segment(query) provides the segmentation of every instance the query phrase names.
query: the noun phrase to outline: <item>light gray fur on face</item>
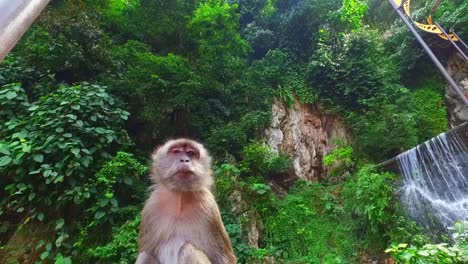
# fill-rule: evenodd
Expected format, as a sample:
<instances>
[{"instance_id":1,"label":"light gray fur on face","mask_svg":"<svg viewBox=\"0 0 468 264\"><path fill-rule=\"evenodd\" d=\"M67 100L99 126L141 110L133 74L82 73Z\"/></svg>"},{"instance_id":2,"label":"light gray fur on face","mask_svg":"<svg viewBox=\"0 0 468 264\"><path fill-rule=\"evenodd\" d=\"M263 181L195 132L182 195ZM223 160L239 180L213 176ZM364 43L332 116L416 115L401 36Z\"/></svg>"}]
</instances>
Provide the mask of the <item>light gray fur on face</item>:
<instances>
[{"instance_id":1,"label":"light gray fur on face","mask_svg":"<svg viewBox=\"0 0 468 264\"><path fill-rule=\"evenodd\" d=\"M163 184L168 188L175 191L198 191L206 187L210 188L213 184L213 179L211 167L211 158L206 150L202 145L195 141L187 139L177 139L175 140L170 140L156 150L152 156L152 172L151 179L156 184ZM182 181L176 179L175 175L178 171L178 160L168 155L169 150L174 146L178 146L179 145L188 145L197 150L199 154L199 159L195 158L191 159L190 167L193 177L188 181L180 182Z\"/></svg>"}]
</instances>

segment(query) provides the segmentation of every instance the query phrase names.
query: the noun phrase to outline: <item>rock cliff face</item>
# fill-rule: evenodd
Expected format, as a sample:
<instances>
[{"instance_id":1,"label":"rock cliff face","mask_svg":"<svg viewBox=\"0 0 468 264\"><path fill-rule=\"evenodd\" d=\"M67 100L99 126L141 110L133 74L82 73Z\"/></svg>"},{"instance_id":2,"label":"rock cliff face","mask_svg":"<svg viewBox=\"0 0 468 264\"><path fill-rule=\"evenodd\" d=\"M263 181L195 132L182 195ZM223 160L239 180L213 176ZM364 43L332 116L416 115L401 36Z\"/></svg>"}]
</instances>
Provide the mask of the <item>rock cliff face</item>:
<instances>
[{"instance_id":1,"label":"rock cliff face","mask_svg":"<svg viewBox=\"0 0 468 264\"><path fill-rule=\"evenodd\" d=\"M265 132L267 141L271 148L282 153L290 155L293 162L293 169L290 173L289 177L297 177L313 181L319 180L323 178L328 174L330 169L323 165L323 157L330 153L335 147L335 139L341 140L347 143L348 139L346 127L340 118L334 114L324 112L322 108L319 104L310 105L301 103L296 99L295 103L289 107L285 106L282 102L275 100L272 106L272 121L270 126Z\"/></svg>"},{"instance_id":2,"label":"rock cliff face","mask_svg":"<svg viewBox=\"0 0 468 264\"><path fill-rule=\"evenodd\" d=\"M452 128L461 124L468 121L468 107L464 105L459 97L451 86L447 84L445 95L447 103L449 115L449 123ZM468 65L459 55L455 54L448 60L447 69L449 73L455 81L459 86L463 93L468 96Z\"/></svg>"}]
</instances>

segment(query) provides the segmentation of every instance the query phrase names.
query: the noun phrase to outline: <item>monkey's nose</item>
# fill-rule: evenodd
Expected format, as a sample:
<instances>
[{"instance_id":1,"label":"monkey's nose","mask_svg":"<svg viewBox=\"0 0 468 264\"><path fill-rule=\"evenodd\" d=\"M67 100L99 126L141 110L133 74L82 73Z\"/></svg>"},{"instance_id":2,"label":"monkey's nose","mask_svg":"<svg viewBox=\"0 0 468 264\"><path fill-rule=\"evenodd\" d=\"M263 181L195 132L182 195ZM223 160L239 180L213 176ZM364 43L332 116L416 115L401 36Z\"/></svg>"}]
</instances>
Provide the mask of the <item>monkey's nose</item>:
<instances>
[{"instance_id":1,"label":"monkey's nose","mask_svg":"<svg viewBox=\"0 0 468 264\"><path fill-rule=\"evenodd\" d=\"M187 163L191 160L187 159L181 159L180 162L185 163Z\"/></svg>"}]
</instances>

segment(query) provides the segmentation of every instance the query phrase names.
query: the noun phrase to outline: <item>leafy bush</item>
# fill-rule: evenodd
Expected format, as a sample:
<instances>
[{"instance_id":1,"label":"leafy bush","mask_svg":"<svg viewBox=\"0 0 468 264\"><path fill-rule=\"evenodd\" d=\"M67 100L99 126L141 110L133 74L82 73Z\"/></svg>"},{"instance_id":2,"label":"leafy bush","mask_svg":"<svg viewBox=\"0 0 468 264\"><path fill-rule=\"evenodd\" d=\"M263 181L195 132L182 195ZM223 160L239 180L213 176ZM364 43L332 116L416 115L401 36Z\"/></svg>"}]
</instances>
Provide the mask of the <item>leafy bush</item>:
<instances>
[{"instance_id":1,"label":"leafy bush","mask_svg":"<svg viewBox=\"0 0 468 264\"><path fill-rule=\"evenodd\" d=\"M105 87L83 83L70 87L63 86L53 93L40 97L38 101L30 103L23 89L17 84L5 85L0 90L0 117L1 121L0 133L4 136L0 141L0 171L4 176L0 180L2 198L0 215L7 212L6 218L14 219L22 215L25 219L51 223L51 230L55 230L54 220L62 219L62 225L55 231L57 235L56 247L67 246L66 240L69 236L65 229L62 217L67 220L67 215L73 216L78 206L88 201L95 192L92 185L94 169L103 159L111 158L111 154L117 147L129 145L128 135L121 127L129 114L119 106L112 96L108 94ZM51 252L53 248L47 246L47 252ZM54 256L47 253L44 258Z\"/></svg>"},{"instance_id":2,"label":"leafy bush","mask_svg":"<svg viewBox=\"0 0 468 264\"><path fill-rule=\"evenodd\" d=\"M368 7L366 2L365 1L355 0L344 0L343 5L339 11L340 17L341 20L349 23L352 27L353 28L358 28L361 26L362 20L367 11Z\"/></svg>"},{"instance_id":3,"label":"leafy bush","mask_svg":"<svg viewBox=\"0 0 468 264\"><path fill-rule=\"evenodd\" d=\"M240 217L233 212L234 205L230 195L235 191L239 192L242 189L240 179L240 170L235 166L231 164L222 164L215 170L216 180L216 192L217 201L220 207L222 218L227 232L231 240L235 254L238 259L239 263L244 263L252 254L252 248L246 243L245 232L242 227L243 217Z\"/></svg>"},{"instance_id":4,"label":"leafy bush","mask_svg":"<svg viewBox=\"0 0 468 264\"><path fill-rule=\"evenodd\" d=\"M134 159L132 155L124 152L118 152L116 156L104 165L96 174L91 184L92 188L92 199L97 201L87 210L94 215L94 220L88 225L91 227L97 224L104 224L107 222L114 224L113 214L119 211L121 207L129 206L129 205L141 203L145 200L146 194L146 187L143 178L148 172L147 168Z\"/></svg>"},{"instance_id":5,"label":"leafy bush","mask_svg":"<svg viewBox=\"0 0 468 264\"><path fill-rule=\"evenodd\" d=\"M221 160L224 157L228 154L234 155L238 157L242 151L243 147L248 144L248 139L260 138L263 131L270 121L270 112L253 111L243 115L240 120L231 122L226 125L215 128L208 139L208 145L213 154Z\"/></svg>"},{"instance_id":6,"label":"leafy bush","mask_svg":"<svg viewBox=\"0 0 468 264\"><path fill-rule=\"evenodd\" d=\"M17 47L17 54L26 60L30 66L31 65L43 72L50 71L59 75L58 79L67 81L71 83L85 79L93 78L100 73L105 72L112 67L113 63L110 56L109 51L113 43L101 27L99 19L94 8L71 1L65 4L59 9L51 8L47 9L39 19L37 25L29 30Z\"/></svg>"},{"instance_id":7,"label":"leafy bush","mask_svg":"<svg viewBox=\"0 0 468 264\"><path fill-rule=\"evenodd\" d=\"M109 152L114 146L126 144L127 140L125 132L120 128L124 120L128 118L129 113L119 108L115 101L106 91L104 87L85 83L70 87L63 87L48 96L41 97L39 101L29 103L22 89L15 85L3 86L0 92L4 96L1 104L7 107L0 114L5 125L1 127L4 138L0 143L3 155L1 165L2 172L10 176L3 179L3 183L7 182L5 189L7 199L3 200L7 207L22 212L25 203L33 204L32 211L36 215L36 209L50 207L54 203L56 207L60 208L70 201L74 203L79 203L90 196L89 190L86 185L92 163L98 161L103 158L110 157Z\"/></svg>"},{"instance_id":8,"label":"leafy bush","mask_svg":"<svg viewBox=\"0 0 468 264\"><path fill-rule=\"evenodd\" d=\"M96 259L108 261L116 261L120 258L129 262L134 261L137 246L136 246L138 226L140 220L139 215L142 203L147 197L147 186L144 178L148 172L147 168L134 159L133 155L123 152L118 152L116 156L102 166L90 183L91 195L80 223L82 227L77 242L74 242L75 250L71 253L75 255L77 250L79 257L74 261L80 261L84 263L94 262Z\"/></svg>"},{"instance_id":9,"label":"leafy bush","mask_svg":"<svg viewBox=\"0 0 468 264\"><path fill-rule=\"evenodd\" d=\"M396 68L392 66L382 44L381 35L376 31L363 28L355 31L351 34L344 35L340 42L343 42L342 46L338 46L335 39L331 38L330 33L324 30L322 34L324 39L319 43L319 47L315 52L310 61L308 67L308 74L311 85L319 90L320 94L320 98L349 111L361 111L372 106L373 102L377 100L380 106L383 102L391 101L399 91L398 86L394 85L398 78Z\"/></svg>"},{"instance_id":10,"label":"leafy bush","mask_svg":"<svg viewBox=\"0 0 468 264\"><path fill-rule=\"evenodd\" d=\"M407 107L411 102L409 95L402 95L400 102L396 104L384 104L379 107L367 112L365 115L351 114L348 117L348 121L353 124L354 133L359 144L355 144L356 149L371 160L378 162L391 158L407 149L415 146L419 143L418 138L418 129L414 115Z\"/></svg>"},{"instance_id":11,"label":"leafy bush","mask_svg":"<svg viewBox=\"0 0 468 264\"><path fill-rule=\"evenodd\" d=\"M239 70L242 65L241 57L246 55L250 45L239 35L239 16L236 11L237 5L235 4L231 5L224 1L220 0L209 0L200 3L188 24L191 36L198 45L197 51L200 56L199 64L204 70L205 74L215 80L225 83L235 77L235 73L239 73Z\"/></svg>"},{"instance_id":12,"label":"leafy bush","mask_svg":"<svg viewBox=\"0 0 468 264\"><path fill-rule=\"evenodd\" d=\"M355 180L347 183L346 189L350 190L349 194L344 190L346 196L350 198L346 200L353 201L349 205L356 214L369 222L370 231L376 232L383 224L388 223L391 217L391 203L393 199L394 188L391 184L395 178L395 175L391 173L378 173L374 171L374 167L370 166L366 166L357 171Z\"/></svg>"},{"instance_id":13,"label":"leafy bush","mask_svg":"<svg viewBox=\"0 0 468 264\"><path fill-rule=\"evenodd\" d=\"M93 248L92 247L87 250L86 255L93 257L99 261L99 263L118 263L122 264L127 263L135 263L138 253L138 233L140 221L139 213L133 220L129 220L119 227L112 227L112 238L107 244ZM82 256L77 260L83 261Z\"/></svg>"},{"instance_id":14,"label":"leafy bush","mask_svg":"<svg viewBox=\"0 0 468 264\"><path fill-rule=\"evenodd\" d=\"M413 245L409 247L406 243L391 246L384 251L387 253L391 253L397 263L405 264L430 263L468 263L468 241L467 222L457 222L452 229L454 230L453 236L455 243L452 247L446 243L434 244L426 244L420 247Z\"/></svg>"},{"instance_id":15,"label":"leafy bush","mask_svg":"<svg viewBox=\"0 0 468 264\"><path fill-rule=\"evenodd\" d=\"M415 117L416 126L418 130L418 140L420 143L448 130L447 110L445 105L443 96L441 92L430 89L421 89L416 91L412 95L412 108L414 108L413 112Z\"/></svg>"},{"instance_id":16,"label":"leafy bush","mask_svg":"<svg viewBox=\"0 0 468 264\"><path fill-rule=\"evenodd\" d=\"M335 149L322 159L326 166L332 166L332 169L330 173L331 176L340 176L347 171L350 171L356 164L356 159L353 148L351 146L347 146L342 142L336 142L337 148Z\"/></svg>"},{"instance_id":17,"label":"leafy bush","mask_svg":"<svg viewBox=\"0 0 468 264\"><path fill-rule=\"evenodd\" d=\"M267 246L272 246L278 249L281 257L279 258L286 263L350 263L357 259L357 241L352 229L352 224L346 216L342 214L341 206L338 198L332 194L335 190L334 187L325 187L317 183L307 183L304 181L299 181L285 198L277 202L274 207L276 211L265 213L265 238Z\"/></svg>"},{"instance_id":18,"label":"leafy bush","mask_svg":"<svg viewBox=\"0 0 468 264\"><path fill-rule=\"evenodd\" d=\"M460 263L466 263L467 258L464 258L459 248L455 247L449 247L447 243L436 244L438 245L429 244L425 245L420 248L412 247L407 248L408 244L400 244L392 246L384 252L391 253L395 260L395 263L409 264L416 263L451 263L455 264Z\"/></svg>"},{"instance_id":19,"label":"leafy bush","mask_svg":"<svg viewBox=\"0 0 468 264\"><path fill-rule=\"evenodd\" d=\"M244 147L243 154L243 159L240 164L240 170L244 172L248 175L255 176L266 176L279 173L284 172L288 170L290 165L290 161L288 157L284 155L273 152L268 146L263 143L259 142L254 142Z\"/></svg>"}]
</instances>

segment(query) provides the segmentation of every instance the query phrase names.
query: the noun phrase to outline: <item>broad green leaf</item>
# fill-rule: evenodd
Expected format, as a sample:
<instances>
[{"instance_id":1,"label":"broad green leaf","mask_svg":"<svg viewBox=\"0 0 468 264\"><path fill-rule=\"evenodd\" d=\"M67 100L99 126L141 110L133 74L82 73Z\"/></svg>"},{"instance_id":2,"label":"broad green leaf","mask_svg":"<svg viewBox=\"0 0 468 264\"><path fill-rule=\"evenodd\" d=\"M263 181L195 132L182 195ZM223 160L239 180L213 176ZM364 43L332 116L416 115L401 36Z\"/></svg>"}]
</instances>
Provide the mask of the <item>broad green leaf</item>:
<instances>
[{"instance_id":1,"label":"broad green leaf","mask_svg":"<svg viewBox=\"0 0 468 264\"><path fill-rule=\"evenodd\" d=\"M0 145L0 153L4 154L5 155L9 155L11 154L9 150L7 149L5 145Z\"/></svg>"},{"instance_id":2,"label":"broad green leaf","mask_svg":"<svg viewBox=\"0 0 468 264\"><path fill-rule=\"evenodd\" d=\"M49 253L50 252L46 251L42 253L40 257L42 259L40 260L45 260L49 255Z\"/></svg>"},{"instance_id":3,"label":"broad green leaf","mask_svg":"<svg viewBox=\"0 0 468 264\"><path fill-rule=\"evenodd\" d=\"M13 91L10 91L6 93L6 97L9 101L10 100L16 97L17 95L17 93Z\"/></svg>"},{"instance_id":4,"label":"broad green leaf","mask_svg":"<svg viewBox=\"0 0 468 264\"><path fill-rule=\"evenodd\" d=\"M99 212L96 212L94 217L96 218L94 219L99 219L103 217L105 214L105 213L101 211L97 211Z\"/></svg>"},{"instance_id":5,"label":"broad green leaf","mask_svg":"<svg viewBox=\"0 0 468 264\"><path fill-rule=\"evenodd\" d=\"M124 181L127 185L131 185L133 182L133 181L130 177L126 177L125 176Z\"/></svg>"},{"instance_id":6,"label":"broad green leaf","mask_svg":"<svg viewBox=\"0 0 468 264\"><path fill-rule=\"evenodd\" d=\"M99 203L101 207L105 207L109 202L109 200L107 199L101 199L99 202Z\"/></svg>"},{"instance_id":7,"label":"broad green leaf","mask_svg":"<svg viewBox=\"0 0 468 264\"><path fill-rule=\"evenodd\" d=\"M39 221L43 222L41 221L43 221L45 217L43 213L39 213L37 217Z\"/></svg>"},{"instance_id":8,"label":"broad green leaf","mask_svg":"<svg viewBox=\"0 0 468 264\"><path fill-rule=\"evenodd\" d=\"M37 105L33 105L35 106L31 106L31 107L27 109L30 111L34 111L38 109L40 107Z\"/></svg>"},{"instance_id":9,"label":"broad green leaf","mask_svg":"<svg viewBox=\"0 0 468 264\"><path fill-rule=\"evenodd\" d=\"M65 222L64 223L64 219L60 219L56 221L56 224L55 229L58 230L63 227Z\"/></svg>"},{"instance_id":10,"label":"broad green leaf","mask_svg":"<svg viewBox=\"0 0 468 264\"><path fill-rule=\"evenodd\" d=\"M30 193L28 196L28 200L31 201L32 201L32 198L33 200L36 195L35 193Z\"/></svg>"},{"instance_id":11,"label":"broad green leaf","mask_svg":"<svg viewBox=\"0 0 468 264\"><path fill-rule=\"evenodd\" d=\"M422 250L418 251L418 254L422 256L429 256L430 255L429 251L425 250Z\"/></svg>"},{"instance_id":12,"label":"broad green leaf","mask_svg":"<svg viewBox=\"0 0 468 264\"><path fill-rule=\"evenodd\" d=\"M72 148L71 151L75 156L79 154L80 150L79 148Z\"/></svg>"},{"instance_id":13,"label":"broad green leaf","mask_svg":"<svg viewBox=\"0 0 468 264\"><path fill-rule=\"evenodd\" d=\"M22 151L26 153L29 153L32 147L31 145L27 144L23 144Z\"/></svg>"},{"instance_id":14,"label":"broad green leaf","mask_svg":"<svg viewBox=\"0 0 468 264\"><path fill-rule=\"evenodd\" d=\"M3 156L5 157L1 157L0 160L0 167L2 167L6 166L11 163L12 159L12 158L8 156Z\"/></svg>"},{"instance_id":15,"label":"broad green leaf","mask_svg":"<svg viewBox=\"0 0 468 264\"><path fill-rule=\"evenodd\" d=\"M41 154L34 154L33 157L34 161L39 162L37 163L42 163L44 159L43 155Z\"/></svg>"}]
</instances>

